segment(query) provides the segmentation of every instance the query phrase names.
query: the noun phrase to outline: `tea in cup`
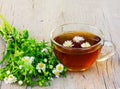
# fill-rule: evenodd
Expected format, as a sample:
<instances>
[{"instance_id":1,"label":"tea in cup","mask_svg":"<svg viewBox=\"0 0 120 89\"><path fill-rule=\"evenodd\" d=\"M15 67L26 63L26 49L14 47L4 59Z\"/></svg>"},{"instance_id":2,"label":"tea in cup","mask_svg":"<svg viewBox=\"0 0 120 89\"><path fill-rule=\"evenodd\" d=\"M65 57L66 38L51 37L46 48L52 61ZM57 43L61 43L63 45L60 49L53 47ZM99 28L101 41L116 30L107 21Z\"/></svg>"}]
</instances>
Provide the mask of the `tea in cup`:
<instances>
[{"instance_id":1,"label":"tea in cup","mask_svg":"<svg viewBox=\"0 0 120 89\"><path fill-rule=\"evenodd\" d=\"M70 71L82 71L90 68L93 63L97 60L101 61L105 58L109 56L108 55L106 55L100 59L97 58L101 55L100 54L102 49L104 45L105 41L103 32L99 29L93 26L85 24L65 24L58 27L58 28L52 31L51 36L51 41L54 53L58 60ZM114 53L113 54L114 50L113 48L113 52L109 52L109 55L111 54L110 58ZM115 44L111 43L112 46L109 48L113 47L111 48L115 47L113 45Z\"/></svg>"}]
</instances>

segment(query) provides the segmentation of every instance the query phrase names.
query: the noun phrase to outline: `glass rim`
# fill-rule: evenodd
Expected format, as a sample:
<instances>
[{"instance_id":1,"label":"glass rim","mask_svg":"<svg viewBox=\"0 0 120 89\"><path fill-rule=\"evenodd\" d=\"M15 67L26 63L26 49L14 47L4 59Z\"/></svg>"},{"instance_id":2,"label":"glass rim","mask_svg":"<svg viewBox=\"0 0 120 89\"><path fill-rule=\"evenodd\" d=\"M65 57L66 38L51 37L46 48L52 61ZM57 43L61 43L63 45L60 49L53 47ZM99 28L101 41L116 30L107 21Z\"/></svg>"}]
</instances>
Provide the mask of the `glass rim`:
<instances>
[{"instance_id":1,"label":"glass rim","mask_svg":"<svg viewBox=\"0 0 120 89\"><path fill-rule=\"evenodd\" d=\"M104 35L104 34L102 30L97 28L97 27L94 26L89 24L81 23L66 23L61 25L60 25L51 31L50 36L50 40L57 45L65 49L69 49L69 48L73 50L77 50L75 49L80 50L87 50L97 46L101 44L101 42L103 46L104 44L104 40L105 42ZM89 47L79 48L65 47L61 44L60 44L54 40L53 35L54 30L55 31L62 26L69 25L71 24L78 24L92 27L93 28L99 30L102 35L103 36L99 42ZM102 43L102 41L103 41L103 42Z\"/></svg>"}]
</instances>

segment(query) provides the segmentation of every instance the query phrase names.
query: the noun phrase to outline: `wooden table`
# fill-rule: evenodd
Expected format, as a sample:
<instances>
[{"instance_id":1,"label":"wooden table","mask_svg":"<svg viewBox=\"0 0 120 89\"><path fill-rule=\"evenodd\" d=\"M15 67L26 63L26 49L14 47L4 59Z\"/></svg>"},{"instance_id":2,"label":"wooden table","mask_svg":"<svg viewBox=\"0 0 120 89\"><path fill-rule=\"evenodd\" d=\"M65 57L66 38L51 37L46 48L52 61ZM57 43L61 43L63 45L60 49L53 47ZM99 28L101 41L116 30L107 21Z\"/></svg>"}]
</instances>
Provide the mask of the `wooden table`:
<instances>
[{"instance_id":1,"label":"wooden table","mask_svg":"<svg viewBox=\"0 0 120 89\"><path fill-rule=\"evenodd\" d=\"M49 41L49 39L50 31L59 25L63 24L64 23L72 23L76 22L83 23L87 23L91 25L93 25L101 29L105 32L106 36L106 38L114 42L116 46L117 50L115 55L106 61L104 62L98 62L94 63L90 69L86 71L82 72L68 72L67 74L67 78L62 78L54 79L54 81L52 81L52 85L49 87L41 88L37 86L32 88L31 87L23 86L22 87L15 84L10 85L5 83L1 81L0 84L0 89L120 89L120 29L120 0L0 0L0 11L10 24L21 30L24 29L28 29L30 34L30 37L37 39L39 41L45 39L43 40ZM2 48L5 46L3 41L0 38L0 48ZM0 58L2 57L1 55Z\"/></svg>"}]
</instances>

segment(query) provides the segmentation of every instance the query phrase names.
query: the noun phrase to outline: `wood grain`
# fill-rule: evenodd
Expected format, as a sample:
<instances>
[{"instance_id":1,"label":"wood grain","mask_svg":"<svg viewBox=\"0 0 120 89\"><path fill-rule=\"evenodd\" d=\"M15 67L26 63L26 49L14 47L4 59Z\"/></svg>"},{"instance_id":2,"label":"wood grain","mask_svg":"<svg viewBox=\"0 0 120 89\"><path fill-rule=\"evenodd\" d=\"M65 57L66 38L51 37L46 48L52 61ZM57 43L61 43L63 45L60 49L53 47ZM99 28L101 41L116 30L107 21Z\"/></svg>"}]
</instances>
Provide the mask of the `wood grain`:
<instances>
[{"instance_id":1,"label":"wood grain","mask_svg":"<svg viewBox=\"0 0 120 89\"><path fill-rule=\"evenodd\" d=\"M30 34L30 37L37 39L39 41L43 40L50 41L49 37L50 33L51 30L64 23L72 23L76 22L83 23L87 23L91 25L93 25L101 29L106 33L105 38L115 43L116 47L116 54L105 62L98 62L94 63L90 69L86 71L82 72L68 72L67 74L67 78L62 78L54 79L50 87L40 88L39 86L33 87L32 88L27 86L19 86L16 84L9 85L2 82L0 84L0 89L120 89L120 43L119 39L120 33L120 0L0 0L0 13L7 19L10 24L16 27L16 28L20 30L24 29L28 29ZM1 52L2 50L5 46L4 42L0 39L0 60L2 57Z\"/></svg>"}]
</instances>

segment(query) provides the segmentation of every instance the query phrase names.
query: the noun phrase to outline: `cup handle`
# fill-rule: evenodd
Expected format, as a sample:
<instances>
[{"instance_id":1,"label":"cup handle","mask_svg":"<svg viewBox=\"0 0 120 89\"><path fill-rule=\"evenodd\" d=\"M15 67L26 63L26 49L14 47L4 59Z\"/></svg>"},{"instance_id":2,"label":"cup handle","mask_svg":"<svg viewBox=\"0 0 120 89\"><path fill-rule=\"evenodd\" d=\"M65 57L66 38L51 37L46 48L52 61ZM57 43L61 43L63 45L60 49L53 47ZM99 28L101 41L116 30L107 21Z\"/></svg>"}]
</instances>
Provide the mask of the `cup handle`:
<instances>
[{"instance_id":1,"label":"cup handle","mask_svg":"<svg viewBox=\"0 0 120 89\"><path fill-rule=\"evenodd\" d=\"M105 40L104 43L103 48L102 46L101 52L97 60L99 62L104 61L108 59L114 55L116 50L116 48L113 42L111 41Z\"/></svg>"}]
</instances>

